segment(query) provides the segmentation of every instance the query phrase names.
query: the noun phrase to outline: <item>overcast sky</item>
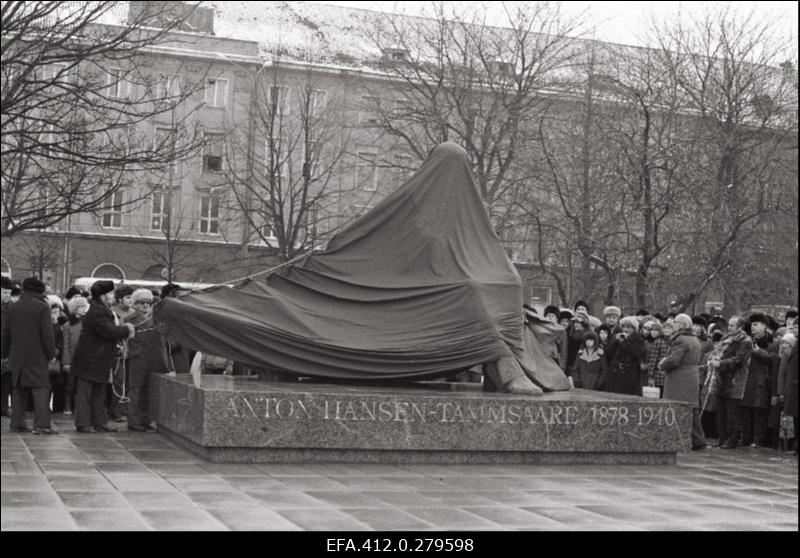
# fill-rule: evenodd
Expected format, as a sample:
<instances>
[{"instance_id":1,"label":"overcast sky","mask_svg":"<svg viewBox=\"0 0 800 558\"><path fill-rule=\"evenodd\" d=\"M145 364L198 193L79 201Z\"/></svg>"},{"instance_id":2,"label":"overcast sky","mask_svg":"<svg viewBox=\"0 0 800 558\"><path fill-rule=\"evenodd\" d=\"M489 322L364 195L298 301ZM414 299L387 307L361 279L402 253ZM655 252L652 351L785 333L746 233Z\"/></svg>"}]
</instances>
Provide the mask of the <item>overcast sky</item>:
<instances>
[{"instance_id":1,"label":"overcast sky","mask_svg":"<svg viewBox=\"0 0 800 558\"><path fill-rule=\"evenodd\" d=\"M595 38L605 41L638 45L643 44L640 39L650 17L667 18L674 16L680 11L684 13L699 13L713 5L729 4L725 2L610 1L609 1L570 1L561 3L567 13L577 15L586 9L586 20L592 23ZM773 1L765 2L742 1L729 3L735 5L737 10L754 10L757 17L770 19L776 22L781 38L794 43L795 59L798 30L798 3L794 1ZM420 15L432 4L427 1L408 1L404 2L382 1L359 2L347 1L311 1L312 4L329 4L384 11ZM495 2L488 4L490 23L502 25L503 9ZM455 6L474 4L484 4L481 2L445 2Z\"/></svg>"}]
</instances>

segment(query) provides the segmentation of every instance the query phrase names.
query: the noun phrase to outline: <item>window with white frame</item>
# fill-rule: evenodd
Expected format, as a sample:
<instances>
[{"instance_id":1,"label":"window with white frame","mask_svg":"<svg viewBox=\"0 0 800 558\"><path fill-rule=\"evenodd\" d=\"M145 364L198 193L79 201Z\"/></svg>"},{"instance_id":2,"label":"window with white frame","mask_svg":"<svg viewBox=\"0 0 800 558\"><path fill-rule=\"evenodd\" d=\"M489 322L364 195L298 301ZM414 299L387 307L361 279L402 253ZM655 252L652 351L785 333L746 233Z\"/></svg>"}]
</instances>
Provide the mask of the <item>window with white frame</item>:
<instances>
[{"instance_id":1,"label":"window with white frame","mask_svg":"<svg viewBox=\"0 0 800 558\"><path fill-rule=\"evenodd\" d=\"M323 146L322 142L318 140L318 136L313 129L308 131L308 139L304 146L303 172L304 176L313 177L318 175L320 159L321 159Z\"/></svg>"},{"instance_id":2,"label":"window with white frame","mask_svg":"<svg viewBox=\"0 0 800 558\"><path fill-rule=\"evenodd\" d=\"M125 78L126 73L121 69L117 68L108 69L107 80L107 93L109 97L116 98L126 98L128 95L129 84Z\"/></svg>"},{"instance_id":3,"label":"window with white frame","mask_svg":"<svg viewBox=\"0 0 800 558\"><path fill-rule=\"evenodd\" d=\"M325 110L326 96L326 91L314 89L314 90L309 91L308 106L308 113L310 117L317 118L321 116Z\"/></svg>"},{"instance_id":4,"label":"window with white frame","mask_svg":"<svg viewBox=\"0 0 800 558\"><path fill-rule=\"evenodd\" d=\"M202 150L202 169L203 173L212 173L221 172L223 168L224 134L205 132Z\"/></svg>"},{"instance_id":5,"label":"window with white frame","mask_svg":"<svg viewBox=\"0 0 800 558\"><path fill-rule=\"evenodd\" d=\"M220 78L206 78L205 97L206 106L213 107L226 107L227 97L228 80Z\"/></svg>"},{"instance_id":6,"label":"window with white frame","mask_svg":"<svg viewBox=\"0 0 800 558\"><path fill-rule=\"evenodd\" d=\"M165 231L169 220L171 201L171 193L161 190L152 191L151 198L151 214L150 231Z\"/></svg>"},{"instance_id":7,"label":"window with white frame","mask_svg":"<svg viewBox=\"0 0 800 558\"><path fill-rule=\"evenodd\" d=\"M118 229L122 228L122 214L123 192L119 189L109 193L103 201L102 210L102 228Z\"/></svg>"},{"instance_id":8,"label":"window with white frame","mask_svg":"<svg viewBox=\"0 0 800 558\"><path fill-rule=\"evenodd\" d=\"M175 135L175 130L169 127L157 126L154 133L154 149L160 153L169 153L174 149Z\"/></svg>"},{"instance_id":9,"label":"window with white frame","mask_svg":"<svg viewBox=\"0 0 800 558\"><path fill-rule=\"evenodd\" d=\"M271 113L277 116L284 116L289 114L289 88L285 86L278 86L274 85L269 87L269 104Z\"/></svg>"},{"instance_id":10,"label":"window with white frame","mask_svg":"<svg viewBox=\"0 0 800 558\"><path fill-rule=\"evenodd\" d=\"M219 224L220 202L220 195L209 194L201 196L200 203L200 232L204 234L211 234L216 235L220 233Z\"/></svg>"},{"instance_id":11,"label":"window with white frame","mask_svg":"<svg viewBox=\"0 0 800 558\"><path fill-rule=\"evenodd\" d=\"M180 95L180 86L181 84L180 75L176 74L168 74L160 73L156 88L156 98L162 100Z\"/></svg>"},{"instance_id":12,"label":"window with white frame","mask_svg":"<svg viewBox=\"0 0 800 558\"><path fill-rule=\"evenodd\" d=\"M378 170L376 164L377 160L377 154L373 152L367 152L363 151L357 153L358 161L356 168L356 187L361 188L365 191L377 191Z\"/></svg>"},{"instance_id":13,"label":"window with white frame","mask_svg":"<svg viewBox=\"0 0 800 558\"><path fill-rule=\"evenodd\" d=\"M359 123L365 125L374 126L380 124L380 116L379 109L380 105L379 101L376 97L364 96L361 99L361 105L359 108Z\"/></svg>"}]
</instances>

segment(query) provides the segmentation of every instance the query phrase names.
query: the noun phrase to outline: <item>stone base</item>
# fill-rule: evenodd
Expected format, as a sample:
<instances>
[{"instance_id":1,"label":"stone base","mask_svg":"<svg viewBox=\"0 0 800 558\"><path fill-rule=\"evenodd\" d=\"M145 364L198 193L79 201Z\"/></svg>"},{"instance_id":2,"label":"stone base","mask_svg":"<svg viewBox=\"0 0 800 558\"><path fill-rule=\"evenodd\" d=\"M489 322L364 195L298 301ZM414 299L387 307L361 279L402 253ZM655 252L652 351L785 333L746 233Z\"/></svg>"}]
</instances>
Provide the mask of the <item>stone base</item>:
<instances>
[{"instance_id":1,"label":"stone base","mask_svg":"<svg viewBox=\"0 0 800 558\"><path fill-rule=\"evenodd\" d=\"M411 464L415 463L558 464L675 464L676 453L690 449L691 409L684 403L584 390L547 393L538 397L481 392L474 384L418 383L408 387L389 387L300 383L270 383L252 377L204 376L197 387L190 376L153 376L159 431L180 445L213 462L313 463L342 462Z\"/></svg>"}]
</instances>

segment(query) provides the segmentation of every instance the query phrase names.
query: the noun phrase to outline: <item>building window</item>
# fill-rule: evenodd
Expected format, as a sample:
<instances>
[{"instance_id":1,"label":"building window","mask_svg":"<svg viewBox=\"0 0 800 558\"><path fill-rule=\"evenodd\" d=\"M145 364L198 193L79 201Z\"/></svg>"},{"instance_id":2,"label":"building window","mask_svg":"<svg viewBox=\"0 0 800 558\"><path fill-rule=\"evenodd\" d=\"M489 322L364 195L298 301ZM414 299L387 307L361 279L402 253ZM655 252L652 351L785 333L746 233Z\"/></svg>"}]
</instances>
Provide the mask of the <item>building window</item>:
<instances>
[{"instance_id":1,"label":"building window","mask_svg":"<svg viewBox=\"0 0 800 558\"><path fill-rule=\"evenodd\" d=\"M269 103L271 114L278 116L283 116L289 114L289 88L285 86L273 86L275 85L269 87Z\"/></svg>"},{"instance_id":2,"label":"building window","mask_svg":"<svg viewBox=\"0 0 800 558\"><path fill-rule=\"evenodd\" d=\"M220 200L219 196L213 195L201 196L200 215L200 232L204 234L211 234L215 235L219 234L219 218Z\"/></svg>"},{"instance_id":3,"label":"building window","mask_svg":"<svg viewBox=\"0 0 800 558\"><path fill-rule=\"evenodd\" d=\"M310 117L317 118L323 114L325 108L326 94L326 90L311 90L309 93L308 112Z\"/></svg>"},{"instance_id":4,"label":"building window","mask_svg":"<svg viewBox=\"0 0 800 558\"><path fill-rule=\"evenodd\" d=\"M103 201L102 220L102 224L103 228L121 229L122 225L122 214L123 192L120 190L116 190L108 195Z\"/></svg>"},{"instance_id":5,"label":"building window","mask_svg":"<svg viewBox=\"0 0 800 558\"><path fill-rule=\"evenodd\" d=\"M174 74L163 74L159 74L156 90L156 98L161 100L180 95L180 83L181 85L180 75Z\"/></svg>"},{"instance_id":6,"label":"building window","mask_svg":"<svg viewBox=\"0 0 800 558\"><path fill-rule=\"evenodd\" d=\"M116 279L122 281L126 280L126 276L123 269L119 265L112 263L102 263L94 268L91 274L92 279L93 278Z\"/></svg>"},{"instance_id":7,"label":"building window","mask_svg":"<svg viewBox=\"0 0 800 558\"><path fill-rule=\"evenodd\" d=\"M126 98L128 94L128 85L125 76L125 72L120 69L116 68L108 71L108 83L107 81L108 89L108 96L114 98Z\"/></svg>"},{"instance_id":8,"label":"building window","mask_svg":"<svg viewBox=\"0 0 800 558\"><path fill-rule=\"evenodd\" d=\"M227 93L228 80L219 78L206 78L205 101L208 107L226 107Z\"/></svg>"},{"instance_id":9,"label":"building window","mask_svg":"<svg viewBox=\"0 0 800 558\"><path fill-rule=\"evenodd\" d=\"M163 191L154 191L151 195L151 221L150 230L163 232L168 223L171 201L171 194Z\"/></svg>"},{"instance_id":10,"label":"building window","mask_svg":"<svg viewBox=\"0 0 800 558\"><path fill-rule=\"evenodd\" d=\"M309 177L318 176L319 168L319 164L321 159L323 146L322 142L315 139L316 135L310 132L308 141L305 147L306 149L303 165L303 170L304 176Z\"/></svg>"},{"instance_id":11,"label":"building window","mask_svg":"<svg viewBox=\"0 0 800 558\"><path fill-rule=\"evenodd\" d=\"M361 98L361 105L359 113L359 123L368 126L377 126L380 122L380 115L379 110L380 104L378 99L374 97L365 97L367 96Z\"/></svg>"},{"instance_id":12,"label":"building window","mask_svg":"<svg viewBox=\"0 0 800 558\"><path fill-rule=\"evenodd\" d=\"M223 161L224 135L217 133L205 133L202 151L203 166L202 169L204 173L222 172L223 168Z\"/></svg>"},{"instance_id":13,"label":"building window","mask_svg":"<svg viewBox=\"0 0 800 558\"><path fill-rule=\"evenodd\" d=\"M361 188L365 191L376 191L378 175L376 163L377 155L371 152L358 152L358 163L356 167L356 187Z\"/></svg>"},{"instance_id":14,"label":"building window","mask_svg":"<svg viewBox=\"0 0 800 558\"><path fill-rule=\"evenodd\" d=\"M254 222L258 224L259 242L264 243L265 240L276 240L274 225L271 215L272 215L269 204L265 201L261 205L260 209L255 216Z\"/></svg>"}]
</instances>

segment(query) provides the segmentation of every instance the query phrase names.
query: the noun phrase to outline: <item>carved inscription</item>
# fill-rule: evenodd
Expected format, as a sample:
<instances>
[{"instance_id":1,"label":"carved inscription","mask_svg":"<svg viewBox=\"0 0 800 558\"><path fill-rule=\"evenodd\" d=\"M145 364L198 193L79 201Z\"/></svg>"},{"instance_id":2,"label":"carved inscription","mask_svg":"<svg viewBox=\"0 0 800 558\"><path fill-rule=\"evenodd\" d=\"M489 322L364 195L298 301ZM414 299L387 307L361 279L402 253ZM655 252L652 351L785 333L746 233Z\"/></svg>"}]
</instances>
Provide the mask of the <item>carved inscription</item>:
<instances>
[{"instance_id":1,"label":"carved inscription","mask_svg":"<svg viewBox=\"0 0 800 558\"><path fill-rule=\"evenodd\" d=\"M311 400L296 398L243 395L229 398L225 414L231 418L255 418L289 420L326 420L346 422L371 421L375 422L432 423L449 424L453 423L514 424L561 426L574 426L584 422L601 427L613 427L659 425L674 426L677 421L674 408L662 406L641 406L635 409L624 406L594 405L584 409L582 414L578 405L542 405L530 406L518 403L438 402L387 400L382 401L325 399Z\"/></svg>"}]
</instances>

